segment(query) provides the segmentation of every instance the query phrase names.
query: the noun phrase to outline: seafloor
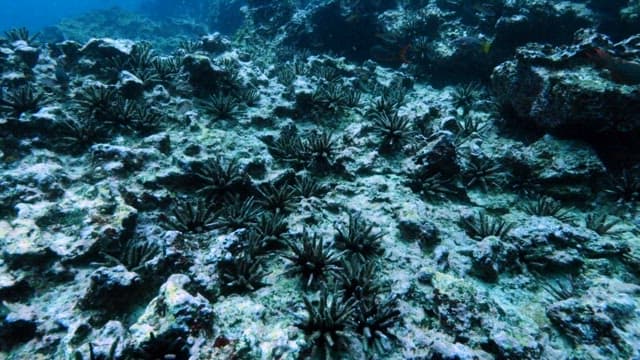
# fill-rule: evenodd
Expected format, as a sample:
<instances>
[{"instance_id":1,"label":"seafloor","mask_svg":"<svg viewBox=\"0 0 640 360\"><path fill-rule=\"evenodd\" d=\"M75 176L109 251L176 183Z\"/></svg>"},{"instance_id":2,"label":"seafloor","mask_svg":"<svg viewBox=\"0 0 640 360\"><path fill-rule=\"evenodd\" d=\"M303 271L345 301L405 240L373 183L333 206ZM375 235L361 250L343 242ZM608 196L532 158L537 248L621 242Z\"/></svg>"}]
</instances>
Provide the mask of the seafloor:
<instances>
[{"instance_id":1,"label":"seafloor","mask_svg":"<svg viewBox=\"0 0 640 360\"><path fill-rule=\"evenodd\" d=\"M552 359L640 359L640 167L640 3L636 1L455 1L318 1L302 2L251 0L233 1L178 17L159 15L147 18L113 9L70 20L35 35L23 29L9 30L0 41L0 359Z\"/></svg>"}]
</instances>

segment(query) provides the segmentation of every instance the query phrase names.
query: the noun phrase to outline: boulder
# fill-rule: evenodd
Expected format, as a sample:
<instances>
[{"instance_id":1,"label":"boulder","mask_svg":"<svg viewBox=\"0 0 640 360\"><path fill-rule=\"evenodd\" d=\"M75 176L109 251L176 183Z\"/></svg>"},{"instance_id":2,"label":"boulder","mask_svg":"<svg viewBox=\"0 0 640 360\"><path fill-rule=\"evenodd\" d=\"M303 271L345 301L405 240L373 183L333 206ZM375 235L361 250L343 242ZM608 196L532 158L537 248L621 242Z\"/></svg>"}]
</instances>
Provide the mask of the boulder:
<instances>
[{"instance_id":1,"label":"boulder","mask_svg":"<svg viewBox=\"0 0 640 360\"><path fill-rule=\"evenodd\" d=\"M184 288L190 286L191 280L188 276L180 274L173 274L162 286L157 297L151 301L142 315L138 318L137 322L130 327L131 343L138 347L151 343L156 339L163 338L177 340L186 346L185 340L189 334L201 331L207 332L212 330L214 314L213 309L209 301L200 294L193 295Z\"/></svg>"},{"instance_id":2,"label":"boulder","mask_svg":"<svg viewBox=\"0 0 640 360\"><path fill-rule=\"evenodd\" d=\"M143 94L144 90L144 82L139 78L135 75L128 71L125 70L119 73L118 87L123 97L127 99L137 99Z\"/></svg>"},{"instance_id":3,"label":"boulder","mask_svg":"<svg viewBox=\"0 0 640 360\"><path fill-rule=\"evenodd\" d=\"M81 306L86 309L107 310L117 310L127 306L133 301L134 297L130 296L123 296L123 294L134 294L141 283L140 277L137 273L128 271L122 264L114 267L100 267L90 275L91 282L81 301Z\"/></svg>"},{"instance_id":4,"label":"boulder","mask_svg":"<svg viewBox=\"0 0 640 360\"><path fill-rule=\"evenodd\" d=\"M225 37L217 32L212 34L208 34L201 37L202 49L208 52L213 53L221 53L231 49L232 44L230 40Z\"/></svg>"},{"instance_id":5,"label":"boulder","mask_svg":"<svg viewBox=\"0 0 640 360\"><path fill-rule=\"evenodd\" d=\"M196 89L204 93L210 93L220 91L227 77L227 73L223 68L213 64L208 56L190 54L184 57L183 62L184 69L189 75L189 81Z\"/></svg>"},{"instance_id":6,"label":"boulder","mask_svg":"<svg viewBox=\"0 0 640 360\"><path fill-rule=\"evenodd\" d=\"M549 135L545 135L535 142L523 148L511 147L502 162L515 171L515 175L543 189L544 193L559 199L568 200L586 200L592 198L594 193L600 190L600 185L608 176L607 169L594 149L585 141L568 140Z\"/></svg>"},{"instance_id":7,"label":"boulder","mask_svg":"<svg viewBox=\"0 0 640 360\"><path fill-rule=\"evenodd\" d=\"M4 305L0 304L0 350L8 350L14 346L28 341L36 336L37 326L36 314L32 309L24 305L16 304L9 305L5 303Z\"/></svg>"},{"instance_id":8,"label":"boulder","mask_svg":"<svg viewBox=\"0 0 640 360\"><path fill-rule=\"evenodd\" d=\"M121 39L116 40L109 38L91 38L79 51L81 55L94 59L117 58L124 58L130 55L134 47L135 43L134 41Z\"/></svg>"},{"instance_id":9,"label":"boulder","mask_svg":"<svg viewBox=\"0 0 640 360\"><path fill-rule=\"evenodd\" d=\"M18 41L14 43L15 48L14 49L15 54L19 56L19 57L29 68L33 68L37 63L40 56L40 49L33 47L29 45L24 41Z\"/></svg>"},{"instance_id":10,"label":"boulder","mask_svg":"<svg viewBox=\"0 0 640 360\"><path fill-rule=\"evenodd\" d=\"M572 46L554 47L548 45L532 44L517 49L515 59L504 62L495 68L491 77L492 85L499 102L512 109L518 121L548 131L569 133L576 137L587 139L605 133L636 133L640 128L640 85L628 85L623 73L616 73L616 69L609 65L607 58L629 61L638 61L639 57L629 45L629 41L613 44L606 36L585 32L575 34L581 41ZM614 53L604 53L610 49L616 49Z\"/></svg>"}]
</instances>

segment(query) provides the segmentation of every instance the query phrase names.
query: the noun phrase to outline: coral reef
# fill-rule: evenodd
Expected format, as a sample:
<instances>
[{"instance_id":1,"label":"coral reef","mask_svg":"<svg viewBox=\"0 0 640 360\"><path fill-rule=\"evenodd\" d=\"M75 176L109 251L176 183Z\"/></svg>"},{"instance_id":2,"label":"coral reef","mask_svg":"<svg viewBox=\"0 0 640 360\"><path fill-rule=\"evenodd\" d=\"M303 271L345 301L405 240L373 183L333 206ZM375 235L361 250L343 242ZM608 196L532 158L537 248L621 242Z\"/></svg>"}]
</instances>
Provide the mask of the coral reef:
<instances>
[{"instance_id":1,"label":"coral reef","mask_svg":"<svg viewBox=\"0 0 640 360\"><path fill-rule=\"evenodd\" d=\"M0 40L0 359L107 359L640 359L640 211L640 148L636 139L640 129L640 20L637 1L462 1L440 0L408 1L194 1L187 5L165 0L146 0L140 15L113 8L65 21L38 34L23 28L8 30Z\"/></svg>"}]
</instances>

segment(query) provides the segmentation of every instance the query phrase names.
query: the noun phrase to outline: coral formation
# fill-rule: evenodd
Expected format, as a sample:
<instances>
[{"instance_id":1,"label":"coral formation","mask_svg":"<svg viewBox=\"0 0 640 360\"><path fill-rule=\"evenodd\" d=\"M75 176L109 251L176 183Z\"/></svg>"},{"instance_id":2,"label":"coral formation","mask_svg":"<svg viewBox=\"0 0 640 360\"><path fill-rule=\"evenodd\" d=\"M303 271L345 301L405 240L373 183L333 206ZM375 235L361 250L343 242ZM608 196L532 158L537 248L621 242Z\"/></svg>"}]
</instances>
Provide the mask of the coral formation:
<instances>
[{"instance_id":1,"label":"coral formation","mask_svg":"<svg viewBox=\"0 0 640 360\"><path fill-rule=\"evenodd\" d=\"M190 1L145 0L139 14L120 9L99 10L36 32L25 27L6 31L0 41L0 359L115 359L639 359L640 187L638 134L640 127L640 20L637 1L482 1L410 0Z\"/></svg>"}]
</instances>

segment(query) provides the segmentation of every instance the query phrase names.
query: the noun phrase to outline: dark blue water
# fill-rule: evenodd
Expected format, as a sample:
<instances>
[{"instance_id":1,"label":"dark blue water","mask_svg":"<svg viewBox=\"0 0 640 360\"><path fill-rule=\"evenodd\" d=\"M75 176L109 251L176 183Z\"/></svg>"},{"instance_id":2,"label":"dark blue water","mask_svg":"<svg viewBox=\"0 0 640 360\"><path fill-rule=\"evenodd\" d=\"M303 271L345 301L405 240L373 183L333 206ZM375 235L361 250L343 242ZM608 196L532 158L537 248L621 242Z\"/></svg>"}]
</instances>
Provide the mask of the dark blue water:
<instances>
[{"instance_id":1,"label":"dark blue water","mask_svg":"<svg viewBox=\"0 0 640 360\"><path fill-rule=\"evenodd\" d=\"M18 27L27 27L31 32L39 31L44 27L54 25L64 18L79 16L89 11L99 9L115 7L115 6L130 10L135 10L139 8L142 0L16 0L0 0L0 31Z\"/></svg>"}]
</instances>

